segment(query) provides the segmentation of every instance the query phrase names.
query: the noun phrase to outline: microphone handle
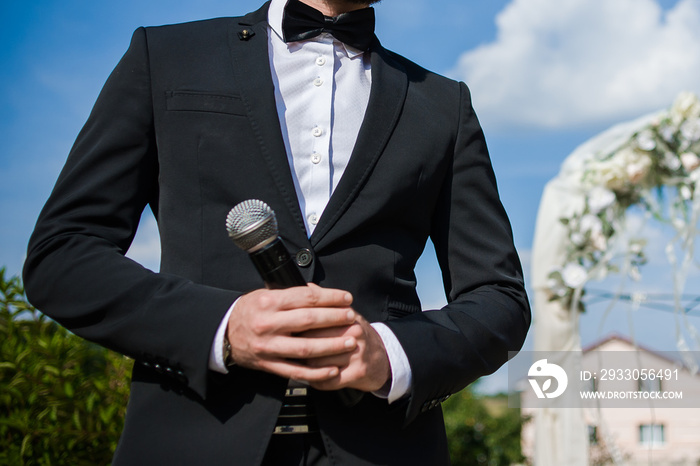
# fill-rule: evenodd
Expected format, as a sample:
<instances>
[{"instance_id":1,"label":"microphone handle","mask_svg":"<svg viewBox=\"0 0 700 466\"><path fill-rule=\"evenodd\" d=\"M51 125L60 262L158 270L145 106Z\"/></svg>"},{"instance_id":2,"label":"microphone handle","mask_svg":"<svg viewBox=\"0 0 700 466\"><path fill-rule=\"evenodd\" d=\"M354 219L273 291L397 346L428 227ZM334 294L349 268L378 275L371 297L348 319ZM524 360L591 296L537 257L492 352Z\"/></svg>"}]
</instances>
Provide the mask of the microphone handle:
<instances>
[{"instance_id":1,"label":"microphone handle","mask_svg":"<svg viewBox=\"0 0 700 466\"><path fill-rule=\"evenodd\" d=\"M301 274L296 264L278 236L274 241L259 250L249 254L255 266L269 289L283 289L298 286L305 286L307 283ZM364 392L354 389L346 388L338 391L338 395L344 405L349 408L357 404L363 398Z\"/></svg>"},{"instance_id":2,"label":"microphone handle","mask_svg":"<svg viewBox=\"0 0 700 466\"><path fill-rule=\"evenodd\" d=\"M274 241L257 251L250 253L250 256L255 266L269 289L283 289L298 286L304 286L307 284L288 251L278 236Z\"/></svg>"}]
</instances>

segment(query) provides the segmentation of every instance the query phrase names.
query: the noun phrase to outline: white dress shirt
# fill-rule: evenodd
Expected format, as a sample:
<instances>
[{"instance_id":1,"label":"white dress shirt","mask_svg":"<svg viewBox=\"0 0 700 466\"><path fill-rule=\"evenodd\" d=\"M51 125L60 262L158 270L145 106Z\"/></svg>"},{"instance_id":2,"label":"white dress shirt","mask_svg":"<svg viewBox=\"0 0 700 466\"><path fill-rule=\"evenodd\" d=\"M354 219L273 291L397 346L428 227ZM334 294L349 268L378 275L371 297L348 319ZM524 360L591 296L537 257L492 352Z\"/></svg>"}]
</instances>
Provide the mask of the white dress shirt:
<instances>
[{"instance_id":1,"label":"white dress shirt","mask_svg":"<svg viewBox=\"0 0 700 466\"><path fill-rule=\"evenodd\" d=\"M371 86L371 68L369 54L346 45L325 33L305 41L285 43L282 31L282 17L287 0L272 0L269 10L268 49L278 115L296 192L309 237L317 225L331 196L347 166L367 108ZM411 371L405 352L391 330L383 323L372 323L386 347L392 374L392 382L388 393L374 393L392 403L409 392L411 384ZM209 368L226 373L221 350L229 316L234 303L219 327L211 353Z\"/></svg>"}]
</instances>

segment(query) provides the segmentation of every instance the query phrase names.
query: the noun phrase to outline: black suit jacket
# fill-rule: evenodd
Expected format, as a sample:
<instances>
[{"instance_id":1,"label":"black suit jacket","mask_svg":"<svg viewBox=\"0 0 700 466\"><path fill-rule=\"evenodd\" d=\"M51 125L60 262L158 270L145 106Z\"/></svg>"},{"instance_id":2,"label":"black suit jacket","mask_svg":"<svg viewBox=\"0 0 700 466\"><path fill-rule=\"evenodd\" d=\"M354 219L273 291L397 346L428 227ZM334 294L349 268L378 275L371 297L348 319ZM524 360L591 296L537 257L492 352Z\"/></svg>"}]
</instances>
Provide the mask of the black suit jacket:
<instances>
[{"instance_id":1,"label":"black suit jacket","mask_svg":"<svg viewBox=\"0 0 700 466\"><path fill-rule=\"evenodd\" d=\"M500 203L486 145L465 85L429 72L375 43L371 50L373 84L368 108L350 163L311 237L307 239L286 156L276 111L267 50L267 5L244 18L227 18L136 30L131 46L106 83L87 122L79 135L31 238L24 276L28 298L40 309L76 333L136 359L125 428L115 460L117 464L258 464L262 458L280 406L286 381L270 374L234 367L227 376L208 370L209 351L217 327L232 302L243 293L263 286L248 257L229 241L224 227L227 210L244 199L262 199L276 211L282 235L292 253L308 248L314 260L301 271L307 280L351 291L356 309L370 321L385 321L402 344L414 372L411 396L391 405L369 394L350 410L331 392L313 392L326 449L333 464L442 464L448 462L440 405L444 398L506 362L508 351L521 348L531 317L507 217ZM422 313L413 269L429 236L435 244L449 303L445 308ZM144 207L150 205L158 221L162 250L161 271L156 274L125 258Z\"/></svg>"}]
</instances>

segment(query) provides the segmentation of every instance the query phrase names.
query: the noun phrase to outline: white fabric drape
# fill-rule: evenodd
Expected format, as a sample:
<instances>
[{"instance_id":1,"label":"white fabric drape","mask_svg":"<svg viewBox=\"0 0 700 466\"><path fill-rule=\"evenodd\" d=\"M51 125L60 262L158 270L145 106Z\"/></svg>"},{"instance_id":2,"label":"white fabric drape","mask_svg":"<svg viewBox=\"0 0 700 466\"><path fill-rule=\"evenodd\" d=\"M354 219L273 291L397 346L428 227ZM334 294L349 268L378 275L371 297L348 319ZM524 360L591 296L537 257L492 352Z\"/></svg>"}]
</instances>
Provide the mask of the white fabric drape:
<instances>
[{"instance_id":1,"label":"white fabric drape","mask_svg":"<svg viewBox=\"0 0 700 466\"><path fill-rule=\"evenodd\" d=\"M585 161L597 153L613 151L628 140L637 131L650 123L659 113L654 113L629 122L614 126L578 147L563 163L560 173L545 186L538 213L533 248L531 281L534 292L534 351L561 352L558 360L549 361L561 365L570 374L580 367L581 344L578 312L564 307L560 301L550 301L547 289L548 276L553 269L564 265L568 240L566 227L559 221L583 210L585 195L581 182ZM564 399L554 401L552 407L536 410L534 415L535 427L535 441L534 464L538 466L584 466L588 464L588 441L587 428L582 409L569 407L577 401L571 397Z\"/></svg>"}]
</instances>

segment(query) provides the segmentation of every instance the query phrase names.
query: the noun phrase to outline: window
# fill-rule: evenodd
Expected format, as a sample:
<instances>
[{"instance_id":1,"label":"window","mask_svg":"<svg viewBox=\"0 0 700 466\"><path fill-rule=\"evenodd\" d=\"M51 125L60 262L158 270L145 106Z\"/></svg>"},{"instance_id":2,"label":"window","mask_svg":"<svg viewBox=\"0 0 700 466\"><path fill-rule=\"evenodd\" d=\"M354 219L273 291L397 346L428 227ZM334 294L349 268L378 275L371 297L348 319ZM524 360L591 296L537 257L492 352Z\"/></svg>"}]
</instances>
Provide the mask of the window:
<instances>
[{"instance_id":1,"label":"window","mask_svg":"<svg viewBox=\"0 0 700 466\"><path fill-rule=\"evenodd\" d=\"M588 430L588 434L589 444L592 445L597 445L598 441L597 426L593 425L589 425L587 426Z\"/></svg>"},{"instance_id":2,"label":"window","mask_svg":"<svg viewBox=\"0 0 700 466\"><path fill-rule=\"evenodd\" d=\"M656 378L654 379L644 379L646 380L638 379L638 391L647 392L657 392L661 391L661 378Z\"/></svg>"},{"instance_id":3,"label":"window","mask_svg":"<svg viewBox=\"0 0 700 466\"><path fill-rule=\"evenodd\" d=\"M646 446L660 446L665 444L665 430L663 424L646 424L639 426L639 444Z\"/></svg>"},{"instance_id":4,"label":"window","mask_svg":"<svg viewBox=\"0 0 700 466\"><path fill-rule=\"evenodd\" d=\"M599 390L598 389L597 379L594 377L589 380L585 382L585 386L584 390L591 392L595 392Z\"/></svg>"}]
</instances>

